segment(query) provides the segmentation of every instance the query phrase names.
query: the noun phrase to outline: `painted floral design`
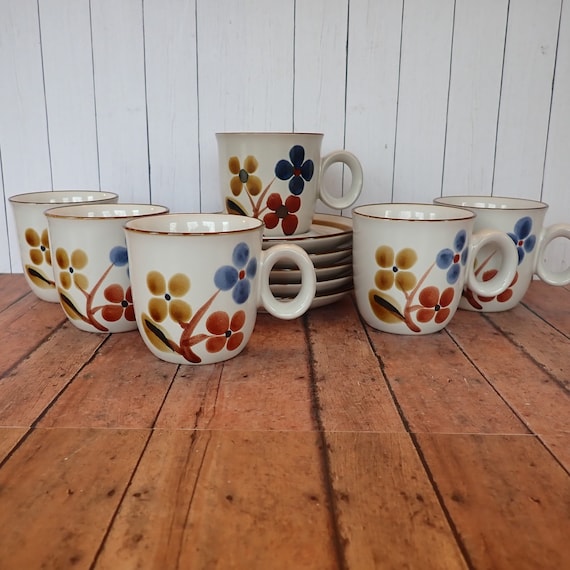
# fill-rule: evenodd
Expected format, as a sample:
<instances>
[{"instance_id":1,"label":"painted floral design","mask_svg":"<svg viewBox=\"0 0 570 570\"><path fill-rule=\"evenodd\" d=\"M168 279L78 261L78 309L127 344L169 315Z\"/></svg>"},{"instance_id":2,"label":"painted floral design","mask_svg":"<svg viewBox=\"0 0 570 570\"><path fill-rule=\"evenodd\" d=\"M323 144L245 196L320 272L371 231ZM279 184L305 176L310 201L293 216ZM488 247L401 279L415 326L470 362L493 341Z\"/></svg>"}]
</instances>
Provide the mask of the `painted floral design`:
<instances>
[{"instance_id":1,"label":"painted floral design","mask_svg":"<svg viewBox=\"0 0 570 570\"><path fill-rule=\"evenodd\" d=\"M484 308L484 304L494 301L501 303L509 301L512 297L514 293L513 288L517 282L519 277L518 271L517 271L512 281L506 290L495 296L483 296L476 293L466 286L463 292L463 296L472 307L478 310L482 310ZM499 270L493 268L483 272L481 277L483 281L488 281L495 277ZM475 275L479 275L484 267L482 263L475 272Z\"/></svg>"},{"instance_id":2,"label":"painted floral design","mask_svg":"<svg viewBox=\"0 0 570 570\"><path fill-rule=\"evenodd\" d=\"M59 270L58 276L59 282L58 291L62 307L68 316L72 319L80 320L102 332L109 332L107 324L116 322L123 318L129 321L135 320L130 287L125 290L119 283L110 283L102 290L106 304L95 306L94 303L96 294L103 285L113 267L122 267L128 265L127 249L123 246L115 246L110 250L109 255L110 264L90 290L88 280L85 274L80 272L88 266L89 260L87 253L80 248L69 252L64 248L57 248L55 255L56 264Z\"/></svg>"},{"instance_id":3,"label":"painted floral design","mask_svg":"<svg viewBox=\"0 0 570 570\"><path fill-rule=\"evenodd\" d=\"M526 253L530 253L534 249L536 242L536 235L532 234L532 219L527 216L518 220L515 224L513 232L509 232L508 234L516 245L519 259L519 266L524 259Z\"/></svg>"},{"instance_id":4,"label":"painted floral design","mask_svg":"<svg viewBox=\"0 0 570 570\"><path fill-rule=\"evenodd\" d=\"M305 160L305 149L300 145L295 145L290 149L289 156L290 161L282 159L275 165L275 175L280 179L288 182L289 189L292 194L298 196L304 191L305 182L312 179L314 172L314 164L312 160Z\"/></svg>"},{"instance_id":5,"label":"painted floral design","mask_svg":"<svg viewBox=\"0 0 570 570\"><path fill-rule=\"evenodd\" d=\"M432 321L442 326L451 318L453 305L455 298L455 288L451 285L442 290L432 285L424 286L426 280L435 267L446 272L446 281L453 286L459 280L467 260L467 234L463 229L457 233L450 247L440 250L434 261L419 279L412 270L418 259L417 251L407 247L395 252L391 246L381 245L375 251L374 261L379 268L375 273L374 282L375 288L370 290L368 296L371 309L378 319L389 324L403 323L413 332L422 333L422 326ZM403 295L403 306L397 298Z\"/></svg>"},{"instance_id":6,"label":"painted floral design","mask_svg":"<svg viewBox=\"0 0 570 570\"><path fill-rule=\"evenodd\" d=\"M228 164L229 170L234 175L230 181L230 188L234 196L239 196L244 188L251 196L256 196L262 191L262 183L259 177L254 174L258 168L259 164L257 160L254 156L248 155L244 161L243 167L241 166L239 158L235 156L230 157Z\"/></svg>"},{"instance_id":7,"label":"painted floral design","mask_svg":"<svg viewBox=\"0 0 570 570\"><path fill-rule=\"evenodd\" d=\"M207 353L217 353L223 350L231 352L238 350L244 343L245 337L243 330L246 323L246 314L244 310L238 310L231 316L225 311L217 309L209 312L219 294L223 292L230 293L236 305L243 305L249 298L252 291L252 280L258 271L258 259L251 255L249 246L244 242L239 242L232 251L231 262L218 268L214 273L213 280L216 290L195 313L183 298L190 289L190 277L179 273L167 280L159 271L150 271L147 276L147 287L152 296L148 304L148 313L142 313L141 322L144 333L152 345L159 350L166 352L174 352L184 357L190 363L200 363L202 359L193 348L202 343ZM179 340L171 339L165 328L161 324L168 318L180 325L181 332ZM202 322L206 332L196 332L197 327ZM178 309L172 310L172 302L177 303Z\"/></svg>"},{"instance_id":8,"label":"painted floral design","mask_svg":"<svg viewBox=\"0 0 570 570\"><path fill-rule=\"evenodd\" d=\"M28 252L31 264L25 264L24 268L27 275L34 284L38 287L46 289L50 289L55 288L55 282L42 271L41 266L45 264L48 266L52 265L51 253L47 228L38 233L37 229L31 228L26 228L24 235L26 243L29 247Z\"/></svg>"},{"instance_id":9,"label":"painted floral design","mask_svg":"<svg viewBox=\"0 0 570 570\"><path fill-rule=\"evenodd\" d=\"M285 236L294 234L298 226L298 218L295 214L300 210L302 204L300 195L304 192L305 184L313 179L314 173L314 163L312 159L305 159L306 152L304 147L300 145L293 145L289 151L288 159L279 159L274 168L274 177L263 189L263 181L254 173L258 171L259 163L256 157L249 155L245 158L242 165L239 157L235 156L230 157L228 161L228 170L232 174L229 184L232 196L225 197L226 212L241 215L249 215L263 220L268 229L274 229L280 224ZM283 199L279 193L274 192L268 195L270 189L277 179L286 183L291 195ZM250 212L237 198L243 195L248 200Z\"/></svg>"},{"instance_id":10,"label":"painted floral design","mask_svg":"<svg viewBox=\"0 0 570 570\"><path fill-rule=\"evenodd\" d=\"M299 197L292 195L287 197L284 204L281 197L278 193L272 193L267 200L267 204L271 212L266 214L263 219L265 224L268 229L274 229L280 222L285 235L293 235L298 225L298 218L295 214L300 209L301 201Z\"/></svg>"},{"instance_id":11,"label":"painted floral design","mask_svg":"<svg viewBox=\"0 0 570 570\"><path fill-rule=\"evenodd\" d=\"M464 230L460 230L455 237L453 244L453 249L449 248L445 248L439 252L436 258L437 266L441 269L447 270L446 276L448 283L452 284L456 283L461 272L461 267L466 265L468 250L466 246L467 244L467 235Z\"/></svg>"},{"instance_id":12,"label":"painted floral design","mask_svg":"<svg viewBox=\"0 0 570 570\"><path fill-rule=\"evenodd\" d=\"M414 273L409 271L417 261L417 255L414 249L409 248L405 248L396 253L393 250L390 246L380 246L376 251L376 262L381 269L376 272L375 281L376 286L381 290L385 291L390 289L394 286L401 291L408 291L412 290L416 283L416 278Z\"/></svg>"}]
</instances>

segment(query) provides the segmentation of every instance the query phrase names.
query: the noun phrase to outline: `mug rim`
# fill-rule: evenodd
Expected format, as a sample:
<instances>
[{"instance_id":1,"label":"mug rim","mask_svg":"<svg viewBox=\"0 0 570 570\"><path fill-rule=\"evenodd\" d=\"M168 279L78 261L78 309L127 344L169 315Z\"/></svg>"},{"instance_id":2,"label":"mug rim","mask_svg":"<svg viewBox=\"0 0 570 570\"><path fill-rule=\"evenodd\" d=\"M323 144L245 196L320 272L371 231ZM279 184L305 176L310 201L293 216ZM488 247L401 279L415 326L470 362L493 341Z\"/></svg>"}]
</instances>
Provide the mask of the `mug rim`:
<instances>
[{"instance_id":1,"label":"mug rim","mask_svg":"<svg viewBox=\"0 0 570 570\"><path fill-rule=\"evenodd\" d=\"M109 203L111 204L82 202L83 203L69 204L47 209L44 213L47 217L51 218L83 220L106 220L130 218L135 217L159 215L169 213L169 208L165 206L156 204L132 203ZM104 214L103 210L127 208L136 208L136 207L149 210L141 213L128 213L105 215L99 215ZM85 210L87 214L82 214L80 210ZM96 215L88 215L88 211L93 213Z\"/></svg>"},{"instance_id":2,"label":"mug rim","mask_svg":"<svg viewBox=\"0 0 570 570\"><path fill-rule=\"evenodd\" d=\"M391 221L414 222L428 222L430 223L471 220L475 218L476 214L468 209L455 206L415 202L397 202L391 203L388 202L384 203L373 203L360 205L352 209L353 215L369 219ZM406 217L380 212L383 207L385 212L389 209L401 210L417 208L418 210L423 209L426 214L429 210L438 211L443 215L436 217L429 218L406 216Z\"/></svg>"},{"instance_id":3,"label":"mug rim","mask_svg":"<svg viewBox=\"0 0 570 570\"><path fill-rule=\"evenodd\" d=\"M261 230L265 227L263 221L251 217L232 214L185 213L167 213L155 216L142 216L132 219L125 224L124 229L133 233L148 235L175 236L198 236L231 235ZM213 222L217 227L223 222L230 222L233 227L212 230L204 229L174 229L172 223L187 223L192 221L199 223L204 228L204 222Z\"/></svg>"},{"instance_id":4,"label":"mug rim","mask_svg":"<svg viewBox=\"0 0 570 570\"><path fill-rule=\"evenodd\" d=\"M41 205L60 204L65 205L80 204L86 202L93 202L104 200L109 200L118 199L118 194L108 191L83 189L85 190L49 190L24 193L11 196L8 199L11 203L27 205ZM94 199L88 200L64 202L56 200L45 200L39 199L44 197L61 198L66 197L73 198L74 196L81 197L89 196L90 195L94 196Z\"/></svg>"},{"instance_id":5,"label":"mug rim","mask_svg":"<svg viewBox=\"0 0 570 570\"><path fill-rule=\"evenodd\" d=\"M503 196L475 195L450 195L438 197L434 199L434 203L452 207L470 208L482 211L498 210L503 211L530 210L541 210L549 207L548 204L542 201L524 198ZM467 204L463 203L459 203L459 200L473 202ZM458 201L457 203L451 203L445 200Z\"/></svg>"}]
</instances>

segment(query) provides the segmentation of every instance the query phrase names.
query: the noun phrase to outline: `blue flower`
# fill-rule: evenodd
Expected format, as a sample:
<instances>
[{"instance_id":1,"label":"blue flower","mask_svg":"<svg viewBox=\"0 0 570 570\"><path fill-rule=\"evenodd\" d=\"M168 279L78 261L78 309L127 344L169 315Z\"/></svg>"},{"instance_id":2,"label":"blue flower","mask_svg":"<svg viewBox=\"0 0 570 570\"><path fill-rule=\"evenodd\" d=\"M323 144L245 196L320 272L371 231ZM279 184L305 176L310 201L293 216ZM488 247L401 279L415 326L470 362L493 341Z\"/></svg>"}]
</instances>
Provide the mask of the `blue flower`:
<instances>
[{"instance_id":1,"label":"blue flower","mask_svg":"<svg viewBox=\"0 0 570 570\"><path fill-rule=\"evenodd\" d=\"M536 243L536 235L531 234L532 228L532 220L530 217L526 216L517 221L514 227L514 232L509 232L508 234L511 238L517 247L519 260L519 264L524 260L525 252L529 253L533 250Z\"/></svg>"},{"instance_id":2,"label":"blue flower","mask_svg":"<svg viewBox=\"0 0 570 570\"><path fill-rule=\"evenodd\" d=\"M232 297L237 304L242 304L248 299L251 289L251 280L255 277L257 270L257 258L250 258L250 252L249 247L245 242L241 242L235 246L232 256L232 266L228 265L220 267L216 272L214 278L214 283L220 290L225 291L232 290Z\"/></svg>"},{"instance_id":3,"label":"blue flower","mask_svg":"<svg viewBox=\"0 0 570 570\"><path fill-rule=\"evenodd\" d=\"M128 257L127 248L123 246L116 246L111 249L109 257L112 264L116 266L122 266L127 265L128 261Z\"/></svg>"},{"instance_id":4,"label":"blue flower","mask_svg":"<svg viewBox=\"0 0 570 570\"><path fill-rule=\"evenodd\" d=\"M442 249L436 256L436 264L441 269L447 269L447 280L449 284L453 284L457 282L461 271L461 266L466 264L468 255L467 240L467 235L465 230L460 230L454 238L453 249L447 248Z\"/></svg>"},{"instance_id":5,"label":"blue flower","mask_svg":"<svg viewBox=\"0 0 570 570\"><path fill-rule=\"evenodd\" d=\"M275 167L275 175L282 180L289 180L289 189L292 194L299 195L303 192L305 183L312 179L314 172L314 164L312 160L305 161L305 151L303 147L299 145L295 145L289 151L290 162L283 159L278 162Z\"/></svg>"}]
</instances>

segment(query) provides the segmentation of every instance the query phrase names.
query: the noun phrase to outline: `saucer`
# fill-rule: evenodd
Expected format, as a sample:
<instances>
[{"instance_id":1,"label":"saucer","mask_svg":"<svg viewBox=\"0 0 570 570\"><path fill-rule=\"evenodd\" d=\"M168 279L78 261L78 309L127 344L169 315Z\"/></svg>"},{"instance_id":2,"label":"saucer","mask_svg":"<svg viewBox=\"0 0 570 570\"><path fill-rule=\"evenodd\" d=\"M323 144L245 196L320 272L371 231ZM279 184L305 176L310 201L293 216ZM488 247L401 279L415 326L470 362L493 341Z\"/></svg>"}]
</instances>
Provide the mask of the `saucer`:
<instances>
[{"instance_id":1,"label":"saucer","mask_svg":"<svg viewBox=\"0 0 570 570\"><path fill-rule=\"evenodd\" d=\"M309 254L315 254L331 252L351 247L352 237L352 219L347 217L327 214L315 214L312 224L309 231L303 234L288 236L263 236L263 247L264 249L280 243L293 243L301 247Z\"/></svg>"},{"instance_id":2,"label":"saucer","mask_svg":"<svg viewBox=\"0 0 570 570\"><path fill-rule=\"evenodd\" d=\"M333 265L326 267L315 267L315 271L317 282L320 282L346 276L352 273L352 262L337 265ZM270 284L300 284L301 280L301 271L297 269L275 269L270 272Z\"/></svg>"},{"instance_id":3,"label":"saucer","mask_svg":"<svg viewBox=\"0 0 570 570\"><path fill-rule=\"evenodd\" d=\"M316 296L328 295L352 288L352 273L343 277L317 282L316 287ZM270 284L270 288L274 296L279 297L291 298L296 296L300 290L302 284L298 283L276 283Z\"/></svg>"}]
</instances>

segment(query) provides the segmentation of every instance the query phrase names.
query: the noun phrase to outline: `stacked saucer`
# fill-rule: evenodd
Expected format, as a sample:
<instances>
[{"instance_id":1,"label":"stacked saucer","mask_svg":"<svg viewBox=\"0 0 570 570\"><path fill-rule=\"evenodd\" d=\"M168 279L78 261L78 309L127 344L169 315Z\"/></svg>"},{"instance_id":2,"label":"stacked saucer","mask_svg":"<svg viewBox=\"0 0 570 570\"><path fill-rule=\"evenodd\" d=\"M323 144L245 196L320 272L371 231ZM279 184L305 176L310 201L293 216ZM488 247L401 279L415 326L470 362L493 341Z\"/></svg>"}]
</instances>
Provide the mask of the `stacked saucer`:
<instances>
[{"instance_id":1,"label":"stacked saucer","mask_svg":"<svg viewBox=\"0 0 570 570\"><path fill-rule=\"evenodd\" d=\"M315 268L317 283L316 296L310 308L315 308L335 302L350 292L353 288L352 275L352 222L351 218L334 215L322 214L315 214L311 227L309 232L288 237L263 237L263 244L264 249L280 243L292 243L301 247L305 250L311 259ZM283 299L295 297L300 289L301 272L293 263L279 262L274 267L270 275L270 288L275 296Z\"/></svg>"}]
</instances>

